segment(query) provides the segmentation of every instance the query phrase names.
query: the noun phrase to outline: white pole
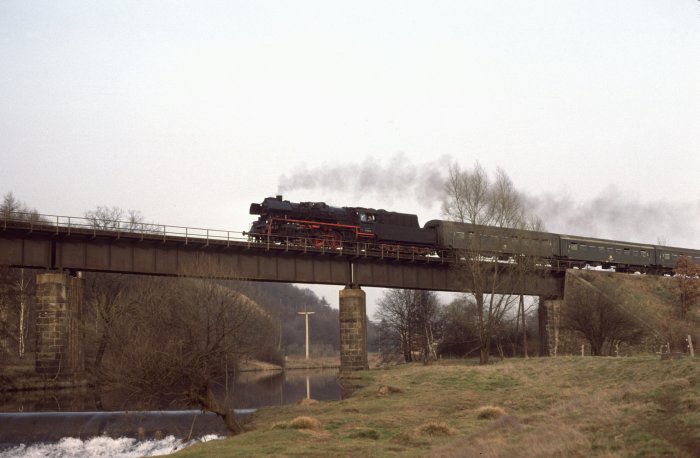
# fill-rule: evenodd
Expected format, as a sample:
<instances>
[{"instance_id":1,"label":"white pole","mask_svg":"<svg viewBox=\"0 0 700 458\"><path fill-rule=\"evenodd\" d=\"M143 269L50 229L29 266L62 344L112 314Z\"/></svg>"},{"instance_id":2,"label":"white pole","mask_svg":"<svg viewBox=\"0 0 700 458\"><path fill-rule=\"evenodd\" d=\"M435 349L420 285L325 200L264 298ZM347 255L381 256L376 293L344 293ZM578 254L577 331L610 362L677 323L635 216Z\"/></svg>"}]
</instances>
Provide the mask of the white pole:
<instances>
[{"instance_id":1,"label":"white pole","mask_svg":"<svg viewBox=\"0 0 700 458\"><path fill-rule=\"evenodd\" d=\"M298 314L303 315L305 315L306 335L306 352L305 356L307 361L309 358L309 316L310 314L314 314L316 312L310 312L306 311L304 312L298 312Z\"/></svg>"},{"instance_id":2,"label":"white pole","mask_svg":"<svg viewBox=\"0 0 700 458\"><path fill-rule=\"evenodd\" d=\"M694 358L694 350L691 335L688 335L687 337L689 349L690 351L690 356Z\"/></svg>"}]
</instances>

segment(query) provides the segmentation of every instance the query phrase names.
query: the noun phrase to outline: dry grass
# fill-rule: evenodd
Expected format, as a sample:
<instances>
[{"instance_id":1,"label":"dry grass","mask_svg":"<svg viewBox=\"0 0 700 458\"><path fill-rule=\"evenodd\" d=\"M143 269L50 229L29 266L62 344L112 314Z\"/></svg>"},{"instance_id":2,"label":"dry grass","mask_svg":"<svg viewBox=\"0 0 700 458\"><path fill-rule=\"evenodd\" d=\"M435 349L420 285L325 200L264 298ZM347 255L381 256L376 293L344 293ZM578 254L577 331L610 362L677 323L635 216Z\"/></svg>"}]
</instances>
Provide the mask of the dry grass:
<instances>
[{"instance_id":1,"label":"dry grass","mask_svg":"<svg viewBox=\"0 0 700 458\"><path fill-rule=\"evenodd\" d=\"M506 412L503 408L496 406L492 406L483 406L477 409L477 418L482 420L487 419L496 419L506 414Z\"/></svg>"},{"instance_id":2,"label":"dry grass","mask_svg":"<svg viewBox=\"0 0 700 458\"><path fill-rule=\"evenodd\" d=\"M421 425L415 429L415 433L419 436L423 436L442 437L455 435L457 432L457 430L449 426L443 422L431 422Z\"/></svg>"},{"instance_id":3,"label":"dry grass","mask_svg":"<svg viewBox=\"0 0 700 458\"><path fill-rule=\"evenodd\" d=\"M306 416L299 416L291 420L288 424L288 428L295 429L322 430L321 422L317 419L312 417Z\"/></svg>"},{"instance_id":4,"label":"dry grass","mask_svg":"<svg viewBox=\"0 0 700 458\"><path fill-rule=\"evenodd\" d=\"M296 402L297 405L307 406L316 404L320 401L313 399L303 398Z\"/></svg>"},{"instance_id":5,"label":"dry grass","mask_svg":"<svg viewBox=\"0 0 700 458\"><path fill-rule=\"evenodd\" d=\"M378 388L378 389L376 393L376 396L381 397L389 394L402 393L403 391L402 389L394 386L389 386L383 385Z\"/></svg>"},{"instance_id":6,"label":"dry grass","mask_svg":"<svg viewBox=\"0 0 700 458\"><path fill-rule=\"evenodd\" d=\"M539 358L501 362L485 367L462 361L452 361L426 366L415 364L358 373L352 382L362 386L350 398L333 402L322 402L309 406L296 405L261 409L253 417L249 432L218 444L193 447L182 452L183 456L286 456L479 456L483 457L538 456L694 456L700 448L700 359L662 361L657 357L611 358ZM377 396L380 390L389 392L388 387L400 387L400 394ZM295 429L290 425L297 422L312 429ZM313 411L312 420L296 420ZM478 419L481 411L489 420Z\"/></svg>"}]
</instances>

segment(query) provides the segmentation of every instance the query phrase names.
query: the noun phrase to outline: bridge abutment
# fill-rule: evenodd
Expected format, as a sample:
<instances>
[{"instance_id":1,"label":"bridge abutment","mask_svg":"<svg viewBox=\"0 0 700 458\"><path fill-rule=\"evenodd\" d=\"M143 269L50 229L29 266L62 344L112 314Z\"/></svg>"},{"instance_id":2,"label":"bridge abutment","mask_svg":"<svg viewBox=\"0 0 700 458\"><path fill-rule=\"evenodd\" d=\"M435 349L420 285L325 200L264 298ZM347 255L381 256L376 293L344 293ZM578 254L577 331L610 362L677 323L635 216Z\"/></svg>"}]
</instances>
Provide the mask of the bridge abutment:
<instances>
[{"instance_id":1,"label":"bridge abutment","mask_svg":"<svg viewBox=\"0 0 700 458\"><path fill-rule=\"evenodd\" d=\"M366 293L357 286L348 286L339 292L340 349L341 362L340 371L344 372L368 369L367 346L366 301Z\"/></svg>"},{"instance_id":2,"label":"bridge abutment","mask_svg":"<svg viewBox=\"0 0 700 458\"><path fill-rule=\"evenodd\" d=\"M53 272L38 274L36 280L36 293L38 310L36 328L36 346L35 367L38 374L51 377L66 378L73 378L81 376L85 370L83 343L83 279L64 273Z\"/></svg>"}]
</instances>

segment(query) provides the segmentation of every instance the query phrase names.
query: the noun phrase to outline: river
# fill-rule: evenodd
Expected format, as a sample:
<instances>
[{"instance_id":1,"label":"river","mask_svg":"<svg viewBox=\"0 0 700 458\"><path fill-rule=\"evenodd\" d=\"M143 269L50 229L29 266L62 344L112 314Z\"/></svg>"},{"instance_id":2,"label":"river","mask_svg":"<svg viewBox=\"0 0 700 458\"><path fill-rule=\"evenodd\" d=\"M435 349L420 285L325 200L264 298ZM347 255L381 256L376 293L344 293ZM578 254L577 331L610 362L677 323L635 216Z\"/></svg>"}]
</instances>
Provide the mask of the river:
<instances>
[{"instance_id":1,"label":"river","mask_svg":"<svg viewBox=\"0 0 700 458\"><path fill-rule=\"evenodd\" d=\"M98 393L87 389L74 390L0 393L0 457L45 457L108 456L112 457L153 456L171 453L197 442L221 439L227 434L221 420L212 414L189 409L185 406L173 404L162 410L148 410L134 402L123 402L124 395L118 392ZM240 372L229 386L228 401L241 419L260 407L295 403L307 397L318 400L336 400L341 398L341 389L336 380L337 370L295 370L282 372ZM226 389L221 387L216 397L226 398ZM189 436L190 440L183 443L182 439Z\"/></svg>"}]
</instances>

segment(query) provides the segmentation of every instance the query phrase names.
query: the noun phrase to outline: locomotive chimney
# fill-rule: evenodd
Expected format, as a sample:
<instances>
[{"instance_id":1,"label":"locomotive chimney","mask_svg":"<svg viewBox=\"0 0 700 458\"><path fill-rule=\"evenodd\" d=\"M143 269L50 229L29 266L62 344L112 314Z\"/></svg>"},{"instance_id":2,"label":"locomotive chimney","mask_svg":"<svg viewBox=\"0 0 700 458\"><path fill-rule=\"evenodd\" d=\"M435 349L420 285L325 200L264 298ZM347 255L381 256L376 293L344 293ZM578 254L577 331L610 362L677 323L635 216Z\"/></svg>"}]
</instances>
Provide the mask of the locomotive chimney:
<instances>
[{"instance_id":1,"label":"locomotive chimney","mask_svg":"<svg viewBox=\"0 0 700 458\"><path fill-rule=\"evenodd\" d=\"M277 200L281 202L283 200L283 196L281 195L276 195L276 200Z\"/></svg>"}]
</instances>

